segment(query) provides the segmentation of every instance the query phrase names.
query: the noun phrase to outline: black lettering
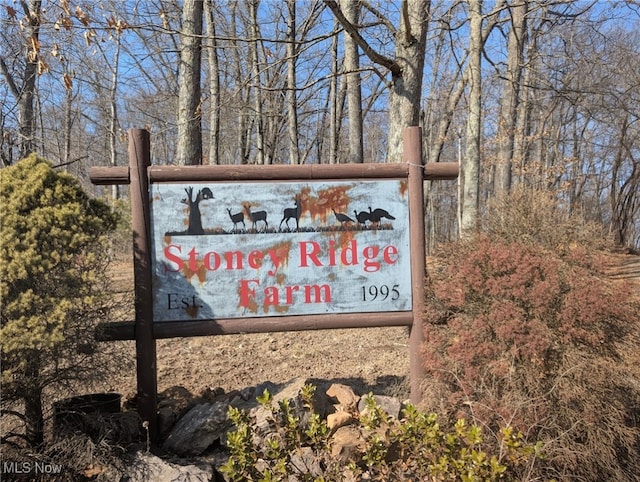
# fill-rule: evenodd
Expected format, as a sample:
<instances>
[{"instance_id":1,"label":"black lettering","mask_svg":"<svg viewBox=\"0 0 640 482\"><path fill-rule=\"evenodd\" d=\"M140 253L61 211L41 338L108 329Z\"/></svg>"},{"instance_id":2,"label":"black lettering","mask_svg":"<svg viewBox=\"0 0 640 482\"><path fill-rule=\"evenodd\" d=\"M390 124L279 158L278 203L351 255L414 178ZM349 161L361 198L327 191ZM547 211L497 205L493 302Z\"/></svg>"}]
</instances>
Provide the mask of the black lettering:
<instances>
[{"instance_id":1,"label":"black lettering","mask_svg":"<svg viewBox=\"0 0 640 482\"><path fill-rule=\"evenodd\" d=\"M179 307L175 305L178 303L178 293L169 293L168 295L167 293L168 309L171 310L178 309Z\"/></svg>"}]
</instances>

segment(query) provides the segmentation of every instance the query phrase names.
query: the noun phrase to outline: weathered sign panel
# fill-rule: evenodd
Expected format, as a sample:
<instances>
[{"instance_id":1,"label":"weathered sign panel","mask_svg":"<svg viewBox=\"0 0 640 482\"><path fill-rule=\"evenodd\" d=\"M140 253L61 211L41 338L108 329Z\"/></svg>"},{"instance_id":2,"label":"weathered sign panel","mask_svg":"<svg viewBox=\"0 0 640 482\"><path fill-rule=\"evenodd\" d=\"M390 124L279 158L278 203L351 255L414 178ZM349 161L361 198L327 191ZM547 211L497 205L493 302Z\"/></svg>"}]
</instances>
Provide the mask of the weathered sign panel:
<instances>
[{"instance_id":1,"label":"weathered sign panel","mask_svg":"<svg viewBox=\"0 0 640 482\"><path fill-rule=\"evenodd\" d=\"M151 185L151 219L154 322L334 313L412 311L407 180L391 180L375 181L356 180L265 183L261 182L192 182L187 184L155 183Z\"/></svg>"}]
</instances>

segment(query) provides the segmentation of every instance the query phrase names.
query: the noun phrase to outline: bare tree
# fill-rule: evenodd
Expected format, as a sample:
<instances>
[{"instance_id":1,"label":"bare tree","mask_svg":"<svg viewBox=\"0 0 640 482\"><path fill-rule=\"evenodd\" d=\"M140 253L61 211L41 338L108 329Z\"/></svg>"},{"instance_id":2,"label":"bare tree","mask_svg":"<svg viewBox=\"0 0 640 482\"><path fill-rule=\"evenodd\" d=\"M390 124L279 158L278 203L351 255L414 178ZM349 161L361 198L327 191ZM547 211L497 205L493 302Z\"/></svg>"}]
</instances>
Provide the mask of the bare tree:
<instances>
[{"instance_id":1,"label":"bare tree","mask_svg":"<svg viewBox=\"0 0 640 482\"><path fill-rule=\"evenodd\" d=\"M203 12L203 0L185 0L183 4L183 14L179 71L178 126L177 163L181 165L196 165L202 163L201 90L201 51Z\"/></svg>"},{"instance_id":2,"label":"bare tree","mask_svg":"<svg viewBox=\"0 0 640 482\"><path fill-rule=\"evenodd\" d=\"M469 78L469 92L468 111L466 131L466 146L464 159L462 165L462 193L463 197L459 202L462 210L460 232L463 237L469 236L477 229L479 205L480 159L481 132L482 76L481 65L483 44L482 33L482 0L468 0L470 17L469 36L469 66L467 71Z\"/></svg>"},{"instance_id":3,"label":"bare tree","mask_svg":"<svg viewBox=\"0 0 640 482\"><path fill-rule=\"evenodd\" d=\"M209 127L210 132L209 139L209 164L220 164L220 126L221 122L220 113L221 104L220 81L220 71L218 54L217 49L216 26L214 3L210 0L206 0L204 6L207 31L207 41L206 48L208 56L209 68L209 98L210 102Z\"/></svg>"},{"instance_id":4,"label":"bare tree","mask_svg":"<svg viewBox=\"0 0 640 482\"><path fill-rule=\"evenodd\" d=\"M507 48L507 62L498 122L498 132L497 136L498 146L497 159L495 169L494 186L495 194L500 197L504 195L510 191L512 182L512 166L514 154L515 133L518 126L519 99L523 68L524 68L523 55L526 39L526 22L529 5L527 0L523 0L510 6L511 22Z\"/></svg>"},{"instance_id":5,"label":"bare tree","mask_svg":"<svg viewBox=\"0 0 640 482\"><path fill-rule=\"evenodd\" d=\"M338 35L337 36L338 26L338 21L334 27L334 35L331 46L331 70L329 94L329 163L338 163L338 150L342 113L344 101L346 94L346 89L341 88L347 84L343 83L339 84L339 70Z\"/></svg>"},{"instance_id":6,"label":"bare tree","mask_svg":"<svg viewBox=\"0 0 640 482\"><path fill-rule=\"evenodd\" d=\"M236 152L236 156L241 164L248 164L250 151L249 146L248 123L248 117L244 106L248 102L243 95L244 91L248 97L248 88L246 91L242 88L245 83L246 76L241 59L240 50L240 40L241 36L238 29L237 20L239 16L238 7L238 1L234 0L231 7L231 37L230 41L233 59L233 76L234 90L233 95L236 107Z\"/></svg>"},{"instance_id":7,"label":"bare tree","mask_svg":"<svg viewBox=\"0 0 640 482\"><path fill-rule=\"evenodd\" d=\"M39 40L41 19L41 0L29 0L21 2L24 13L24 34L26 41L23 47L23 57L24 65L22 77L20 81L12 75L4 59L0 57L0 67L8 86L18 105L18 141L20 158L25 157L35 149L35 122L34 105L36 94L36 80L40 64L40 44ZM5 162L9 159L2 158Z\"/></svg>"},{"instance_id":8,"label":"bare tree","mask_svg":"<svg viewBox=\"0 0 640 482\"><path fill-rule=\"evenodd\" d=\"M250 32L251 38L249 43L250 57L251 73L253 89L254 112L253 121L256 131L255 142L257 154L256 163L261 164L270 163L265 155L265 139L263 109L263 105L260 86L262 77L258 48L260 36L257 12L259 3L259 0L249 0Z\"/></svg>"},{"instance_id":9,"label":"bare tree","mask_svg":"<svg viewBox=\"0 0 640 482\"><path fill-rule=\"evenodd\" d=\"M402 137L404 129L409 126L415 126L419 124L423 71L425 56L425 48L430 6L430 0L403 0L401 4L400 26L397 30L380 14L376 14L394 33L396 38L394 59L386 56L375 50L362 35L357 26L350 22L336 1L332 0L324 0L326 5L330 8L345 30L371 61L387 69L391 74L391 87L389 99L389 126L387 160L397 162L402 158Z\"/></svg>"},{"instance_id":10,"label":"bare tree","mask_svg":"<svg viewBox=\"0 0 640 482\"><path fill-rule=\"evenodd\" d=\"M345 54L344 65L346 73L346 81L348 113L349 150L348 161L354 163L363 163L363 135L362 100L359 53L359 49L357 44L351 35L346 35L344 39L344 48ZM348 0L341 0L341 7L344 13L346 20L353 25L357 25L359 21L359 14L360 6L359 2Z\"/></svg>"},{"instance_id":11,"label":"bare tree","mask_svg":"<svg viewBox=\"0 0 640 482\"><path fill-rule=\"evenodd\" d=\"M300 157L298 139L298 131L297 100L296 90L297 86L296 73L297 54L296 37L296 0L287 0L288 13L287 38L287 101L288 123L289 151L289 159L291 164L300 164Z\"/></svg>"}]
</instances>

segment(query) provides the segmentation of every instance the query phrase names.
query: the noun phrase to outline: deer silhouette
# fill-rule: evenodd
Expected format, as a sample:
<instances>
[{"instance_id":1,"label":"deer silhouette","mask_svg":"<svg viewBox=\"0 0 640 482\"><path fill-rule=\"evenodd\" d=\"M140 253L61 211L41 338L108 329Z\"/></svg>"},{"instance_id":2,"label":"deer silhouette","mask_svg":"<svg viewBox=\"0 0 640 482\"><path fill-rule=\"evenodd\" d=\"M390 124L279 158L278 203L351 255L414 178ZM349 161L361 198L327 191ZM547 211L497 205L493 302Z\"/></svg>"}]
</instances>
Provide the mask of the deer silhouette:
<instances>
[{"instance_id":1,"label":"deer silhouette","mask_svg":"<svg viewBox=\"0 0 640 482\"><path fill-rule=\"evenodd\" d=\"M265 229L268 228L267 215L267 211L261 211L251 212L251 203L244 203L243 206L243 211L246 216L252 223L252 228L256 230L256 226L259 221L263 221L265 225Z\"/></svg>"},{"instance_id":2,"label":"deer silhouette","mask_svg":"<svg viewBox=\"0 0 640 482\"><path fill-rule=\"evenodd\" d=\"M284 221L288 230L289 228L288 222L291 218L295 219L296 225L296 231L300 230L299 229L299 220L301 213L301 205L300 200L297 195L294 199L295 208L286 208L284 211L283 217L280 223L279 230Z\"/></svg>"},{"instance_id":3,"label":"deer silhouette","mask_svg":"<svg viewBox=\"0 0 640 482\"><path fill-rule=\"evenodd\" d=\"M192 235L204 235L204 230L202 224L202 219L199 204L203 199L213 199L213 195L209 187L198 191L197 195L193 199L193 186L185 189L187 197L180 201L184 204L187 204L189 208L188 227L185 234Z\"/></svg>"},{"instance_id":4,"label":"deer silhouette","mask_svg":"<svg viewBox=\"0 0 640 482\"><path fill-rule=\"evenodd\" d=\"M236 231L236 227L238 223L242 223L244 229L246 226L244 220L244 214L242 211L234 214L232 214L230 209L228 207L227 210L230 218L233 223L233 229L234 233Z\"/></svg>"}]
</instances>

